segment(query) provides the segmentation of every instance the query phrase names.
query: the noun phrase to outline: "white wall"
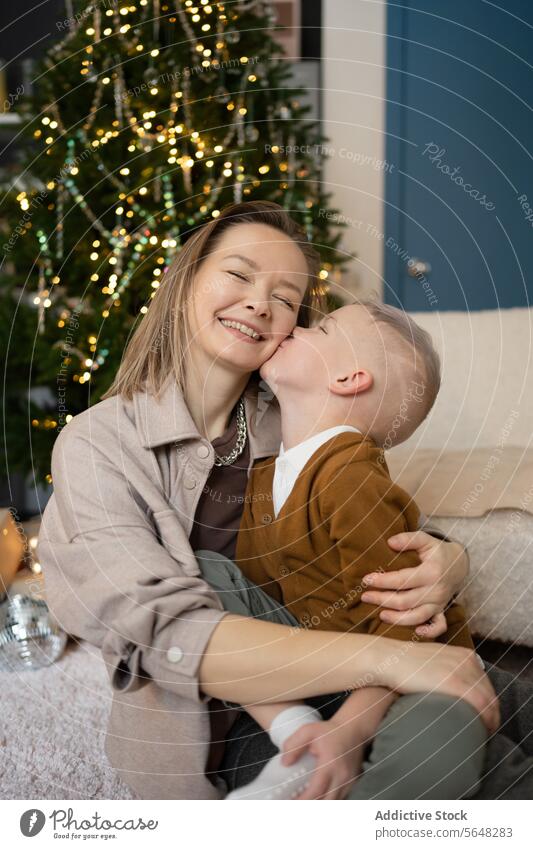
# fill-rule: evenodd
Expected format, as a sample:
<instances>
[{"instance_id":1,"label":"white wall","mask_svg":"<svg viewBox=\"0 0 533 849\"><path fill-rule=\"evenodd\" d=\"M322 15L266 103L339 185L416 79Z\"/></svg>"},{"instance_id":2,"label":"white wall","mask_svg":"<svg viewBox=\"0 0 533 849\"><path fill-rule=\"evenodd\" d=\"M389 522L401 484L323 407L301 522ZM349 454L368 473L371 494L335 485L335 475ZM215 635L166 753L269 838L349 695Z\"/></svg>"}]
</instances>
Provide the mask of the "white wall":
<instances>
[{"instance_id":1,"label":"white wall","mask_svg":"<svg viewBox=\"0 0 533 849\"><path fill-rule=\"evenodd\" d=\"M345 293L364 295L372 291L382 295L383 251L384 187L385 169L390 166L385 161L385 47L386 3L381 0L323 0L322 67L324 134L328 137L330 153L324 161L324 187L332 193L331 204L344 216L347 223L342 242L343 249L357 257L338 281Z\"/></svg>"}]
</instances>

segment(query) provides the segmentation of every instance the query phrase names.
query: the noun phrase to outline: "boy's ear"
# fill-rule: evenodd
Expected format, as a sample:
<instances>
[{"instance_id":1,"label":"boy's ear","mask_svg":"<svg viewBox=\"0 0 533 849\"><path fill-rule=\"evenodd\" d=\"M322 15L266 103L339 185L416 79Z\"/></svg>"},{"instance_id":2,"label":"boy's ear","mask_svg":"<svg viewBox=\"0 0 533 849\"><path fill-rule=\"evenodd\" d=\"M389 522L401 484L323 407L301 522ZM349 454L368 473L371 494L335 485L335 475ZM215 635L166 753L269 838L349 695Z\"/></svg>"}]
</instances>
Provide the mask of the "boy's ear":
<instances>
[{"instance_id":1,"label":"boy's ear","mask_svg":"<svg viewBox=\"0 0 533 849\"><path fill-rule=\"evenodd\" d=\"M365 370L357 370L359 371L349 373L332 381L329 386L330 391L334 394L345 396L357 395L369 390L373 384L373 378L371 373Z\"/></svg>"}]
</instances>

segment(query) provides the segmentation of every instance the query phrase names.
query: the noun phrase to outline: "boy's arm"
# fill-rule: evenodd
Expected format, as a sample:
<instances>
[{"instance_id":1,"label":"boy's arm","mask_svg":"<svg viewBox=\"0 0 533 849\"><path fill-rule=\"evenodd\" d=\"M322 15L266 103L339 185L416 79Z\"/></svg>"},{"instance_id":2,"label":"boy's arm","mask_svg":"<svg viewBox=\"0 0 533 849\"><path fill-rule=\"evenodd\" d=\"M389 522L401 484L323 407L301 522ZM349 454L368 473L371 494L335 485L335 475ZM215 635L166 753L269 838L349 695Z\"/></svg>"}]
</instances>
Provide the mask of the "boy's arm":
<instances>
[{"instance_id":1,"label":"boy's arm","mask_svg":"<svg viewBox=\"0 0 533 849\"><path fill-rule=\"evenodd\" d=\"M310 782L298 798L303 799L323 798L328 799L345 798L350 788L362 772L366 747L374 738L383 716L398 695L384 687L365 687L352 693L332 718L325 722L311 723L303 726L286 740L282 748L282 763L287 766L293 764L307 749L316 759L315 769Z\"/></svg>"},{"instance_id":2,"label":"boy's arm","mask_svg":"<svg viewBox=\"0 0 533 849\"><path fill-rule=\"evenodd\" d=\"M420 565L417 551L409 550L394 552L387 543L388 537L417 529L420 513L415 503L404 490L392 481L386 469L379 466L372 455L343 463L340 455L336 468L328 470L329 476L321 493L321 509L337 554L344 599L355 631L362 633L381 635L400 640L427 641L431 638L416 633L416 626L395 625L383 622L379 616L380 606L361 602L361 595L366 589L362 582L365 575L371 572L395 571ZM466 644L460 639L451 639L448 633L445 641ZM464 629L459 628L456 620L456 627L464 638Z\"/></svg>"},{"instance_id":3,"label":"boy's arm","mask_svg":"<svg viewBox=\"0 0 533 849\"><path fill-rule=\"evenodd\" d=\"M370 686L353 691L329 722L338 727L346 736L348 741L358 741L362 743L370 742L374 737L381 721L391 705L400 695L386 688Z\"/></svg>"},{"instance_id":4,"label":"boy's arm","mask_svg":"<svg viewBox=\"0 0 533 849\"><path fill-rule=\"evenodd\" d=\"M379 619L379 606L360 601L364 588L362 578L370 572L391 571L419 565L419 558L413 550L394 552L387 543L388 537L417 528L419 512L414 503L400 487L393 483L389 476L370 459L361 458L337 467L322 497L324 516L328 523L330 538L337 553L340 576L353 629L363 633L382 634L394 639L420 639L413 627L392 625Z\"/></svg>"}]
</instances>

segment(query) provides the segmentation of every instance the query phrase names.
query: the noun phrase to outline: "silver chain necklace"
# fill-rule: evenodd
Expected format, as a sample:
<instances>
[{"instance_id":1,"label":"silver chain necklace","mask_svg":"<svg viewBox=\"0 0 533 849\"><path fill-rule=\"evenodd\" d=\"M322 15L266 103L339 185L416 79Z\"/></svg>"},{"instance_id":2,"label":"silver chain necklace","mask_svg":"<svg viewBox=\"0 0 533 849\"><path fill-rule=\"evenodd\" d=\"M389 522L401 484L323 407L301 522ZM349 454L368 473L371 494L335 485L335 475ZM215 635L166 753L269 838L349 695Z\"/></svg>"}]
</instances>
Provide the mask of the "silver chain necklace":
<instances>
[{"instance_id":1,"label":"silver chain necklace","mask_svg":"<svg viewBox=\"0 0 533 849\"><path fill-rule=\"evenodd\" d=\"M237 412L237 440L235 446L230 453L224 456L218 456L215 450L215 457L214 466L226 466L232 464L242 453L246 444L247 434L247 426L246 422L244 401L241 396Z\"/></svg>"}]
</instances>

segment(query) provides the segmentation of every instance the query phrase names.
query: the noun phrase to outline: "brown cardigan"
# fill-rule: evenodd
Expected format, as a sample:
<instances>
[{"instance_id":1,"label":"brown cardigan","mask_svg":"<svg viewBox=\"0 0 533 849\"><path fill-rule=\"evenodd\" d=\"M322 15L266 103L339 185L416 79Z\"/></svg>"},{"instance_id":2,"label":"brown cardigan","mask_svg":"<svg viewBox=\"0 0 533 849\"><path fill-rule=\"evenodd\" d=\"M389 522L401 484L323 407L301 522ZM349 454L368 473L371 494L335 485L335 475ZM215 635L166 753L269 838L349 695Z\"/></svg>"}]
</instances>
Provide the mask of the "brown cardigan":
<instances>
[{"instance_id":1,"label":"brown cardigan","mask_svg":"<svg viewBox=\"0 0 533 849\"><path fill-rule=\"evenodd\" d=\"M420 512L413 500L391 480L383 452L369 436L347 431L330 439L315 452L300 473L290 494L276 518L273 511L272 489L276 457L270 457L255 464L247 488L244 511L237 541L236 560L244 574L287 608L304 627L375 634L403 640L429 641L415 634L414 627L391 625L380 620L378 607L361 601L363 576L373 571L390 571L419 565L416 551L393 552L386 540L396 533L418 530ZM445 611L449 630L437 641L473 648L463 608L453 602Z\"/></svg>"}]
</instances>

